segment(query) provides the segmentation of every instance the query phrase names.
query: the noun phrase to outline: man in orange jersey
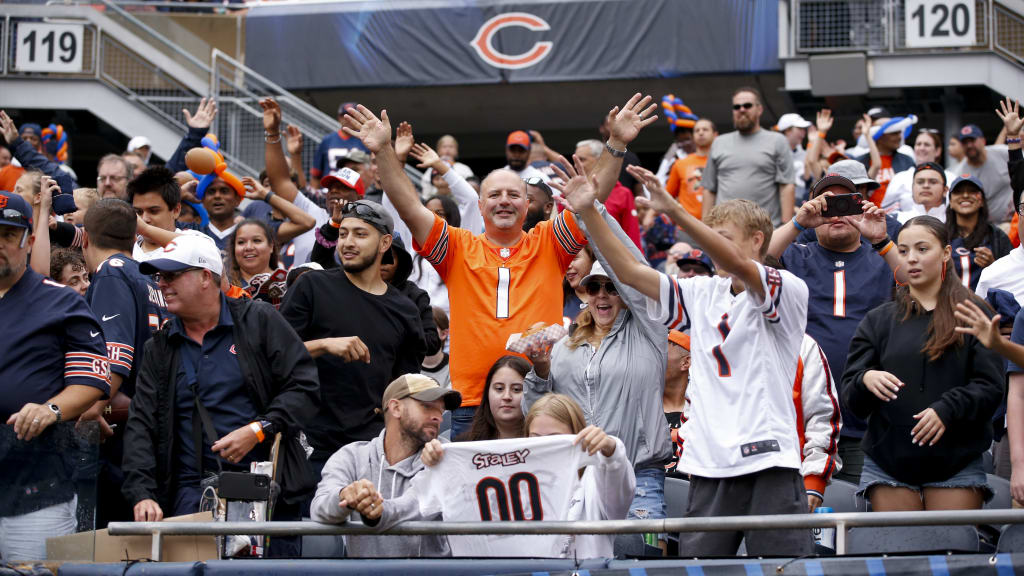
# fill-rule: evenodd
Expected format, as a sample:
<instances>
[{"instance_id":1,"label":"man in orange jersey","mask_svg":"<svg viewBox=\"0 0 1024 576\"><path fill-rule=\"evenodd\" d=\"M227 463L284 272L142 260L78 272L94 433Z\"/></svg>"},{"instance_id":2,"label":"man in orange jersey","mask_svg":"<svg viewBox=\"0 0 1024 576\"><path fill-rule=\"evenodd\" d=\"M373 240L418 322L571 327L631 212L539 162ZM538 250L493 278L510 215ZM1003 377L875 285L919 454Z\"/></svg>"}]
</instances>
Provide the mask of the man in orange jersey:
<instances>
[{"instance_id":1,"label":"man in orange jersey","mask_svg":"<svg viewBox=\"0 0 1024 576\"><path fill-rule=\"evenodd\" d=\"M671 169L666 185L666 189L672 196L676 197L685 209L696 218L700 219L702 215L702 204L703 188L700 183L701 173L706 165L709 151L714 140L718 135L715 124L709 118L701 118L696 122L693 132L693 140L696 147L696 152L675 161ZM677 230L676 241L687 241L690 239L680 237L680 231Z\"/></svg>"},{"instance_id":2,"label":"man in orange jersey","mask_svg":"<svg viewBox=\"0 0 1024 576\"><path fill-rule=\"evenodd\" d=\"M464 404L452 414L452 439L468 428L482 395L486 373L495 360L504 355L507 338L541 320L547 324L561 323L562 305L558 289L568 265L587 241L572 212L567 210L551 220L539 223L527 234L522 229L528 206L526 184L512 171L503 169L492 172L481 183L479 206L484 218L485 233L475 236L470 231L454 228L422 205L391 145L392 130L385 110L379 118L361 105L346 114L344 130L359 139L376 155L383 189L411 231L417 252L432 263L448 287L450 303L450 375L453 388L462 394ZM619 163L610 161L625 154L626 146L637 136L642 128L655 120L649 98L636 93L620 111L617 106L611 111L610 136L596 170L599 181L616 180Z\"/></svg>"}]
</instances>

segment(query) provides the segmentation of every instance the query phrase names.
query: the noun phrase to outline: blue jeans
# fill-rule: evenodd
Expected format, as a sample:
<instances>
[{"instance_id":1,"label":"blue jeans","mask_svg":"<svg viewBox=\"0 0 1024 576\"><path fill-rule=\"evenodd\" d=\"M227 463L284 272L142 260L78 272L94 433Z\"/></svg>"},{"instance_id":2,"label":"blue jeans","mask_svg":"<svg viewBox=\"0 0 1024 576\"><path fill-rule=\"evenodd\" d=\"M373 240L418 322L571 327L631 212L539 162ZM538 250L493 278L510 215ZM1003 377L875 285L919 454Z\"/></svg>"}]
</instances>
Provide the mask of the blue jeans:
<instances>
[{"instance_id":1,"label":"blue jeans","mask_svg":"<svg viewBox=\"0 0 1024 576\"><path fill-rule=\"evenodd\" d=\"M665 519L667 515L664 498L665 472L663 467L634 469L636 480L636 487L633 500L626 519ZM658 539L665 540L667 535L659 534Z\"/></svg>"},{"instance_id":2,"label":"blue jeans","mask_svg":"<svg viewBox=\"0 0 1024 576\"><path fill-rule=\"evenodd\" d=\"M907 488L920 493L926 488L975 488L982 492L984 502L987 502L993 498L994 492L988 484L986 474L983 467L983 460L980 456L950 478L943 481L926 483L921 485L914 485L900 481L886 472L869 456L865 455L864 465L857 493L869 501L868 494L871 488L878 485Z\"/></svg>"},{"instance_id":3,"label":"blue jeans","mask_svg":"<svg viewBox=\"0 0 1024 576\"><path fill-rule=\"evenodd\" d=\"M450 440L455 441L464 433L469 431L472 425L473 418L477 410L477 406L463 406L451 411L451 431Z\"/></svg>"}]
</instances>

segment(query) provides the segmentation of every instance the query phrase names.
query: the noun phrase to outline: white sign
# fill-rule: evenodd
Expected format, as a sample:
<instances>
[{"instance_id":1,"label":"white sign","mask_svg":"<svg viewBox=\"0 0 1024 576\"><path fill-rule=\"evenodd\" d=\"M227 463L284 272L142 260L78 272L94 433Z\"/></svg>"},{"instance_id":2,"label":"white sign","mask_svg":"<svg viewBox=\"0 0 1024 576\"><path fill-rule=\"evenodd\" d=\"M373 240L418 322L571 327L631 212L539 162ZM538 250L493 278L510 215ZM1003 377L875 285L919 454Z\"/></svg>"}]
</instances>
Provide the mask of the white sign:
<instances>
[{"instance_id":1,"label":"white sign","mask_svg":"<svg viewBox=\"0 0 1024 576\"><path fill-rule=\"evenodd\" d=\"M910 48L925 47L956 47L973 46L976 42L975 0L905 0L905 45Z\"/></svg>"},{"instance_id":2,"label":"white sign","mask_svg":"<svg viewBox=\"0 0 1024 576\"><path fill-rule=\"evenodd\" d=\"M25 23L17 23L15 53L15 69L19 71L40 72L82 72L83 33L84 25L67 24Z\"/></svg>"}]
</instances>

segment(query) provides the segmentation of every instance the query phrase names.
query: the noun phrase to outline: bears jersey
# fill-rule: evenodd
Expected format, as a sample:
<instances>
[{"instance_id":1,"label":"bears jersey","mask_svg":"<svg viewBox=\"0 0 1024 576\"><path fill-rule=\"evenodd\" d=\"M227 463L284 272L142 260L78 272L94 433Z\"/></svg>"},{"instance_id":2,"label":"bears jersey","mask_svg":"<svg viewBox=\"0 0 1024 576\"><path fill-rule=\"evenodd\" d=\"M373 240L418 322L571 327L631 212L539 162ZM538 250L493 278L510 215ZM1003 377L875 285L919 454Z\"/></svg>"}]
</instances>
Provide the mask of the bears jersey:
<instances>
[{"instance_id":1,"label":"bears jersey","mask_svg":"<svg viewBox=\"0 0 1024 576\"><path fill-rule=\"evenodd\" d=\"M441 514L444 521L542 521L567 520L572 495L580 482L578 470L586 465L598 463L598 455L590 456L579 446L573 446L574 435L550 436L446 444L441 462L420 472L413 481L413 488L419 500L420 512L425 517ZM562 553L564 537L553 535L481 535L448 537L453 556L496 557L504 556L557 557Z\"/></svg>"},{"instance_id":2,"label":"bears jersey","mask_svg":"<svg viewBox=\"0 0 1024 576\"><path fill-rule=\"evenodd\" d=\"M168 315L162 295L154 282L140 272L138 262L121 254L114 254L101 263L94 273L86 297L95 316L100 322L106 342L106 350L112 372L123 377L120 391L131 397L134 392L135 377L138 371L135 356L141 356L142 346L154 332L161 328Z\"/></svg>"},{"instance_id":3,"label":"bears jersey","mask_svg":"<svg viewBox=\"0 0 1024 576\"><path fill-rule=\"evenodd\" d=\"M475 236L467 230L451 227L438 216L424 245L414 244L415 250L435 267L448 289L450 308L450 331L451 379L453 388L462 394L464 406L479 406L487 373L493 363L505 353L505 343L511 334L524 331L538 321L553 324L562 322L562 300L554 295L559 293L562 280L570 262L587 241L571 211L564 211L553 219L540 223L510 248L493 245L483 234Z\"/></svg>"},{"instance_id":4,"label":"bears jersey","mask_svg":"<svg viewBox=\"0 0 1024 576\"><path fill-rule=\"evenodd\" d=\"M687 440L677 468L683 472L709 478L735 477L774 467L800 469L800 450L796 433L796 416L792 398L792 388L806 322L808 290L806 284L794 275L757 263L764 299L760 303L749 290L737 295L732 295L732 279L724 277L697 277L679 280L661 273L660 300L648 299L648 312L651 318L664 323L669 329L690 330L692 359L688 395L691 401L691 410L679 433Z\"/></svg>"}]
</instances>

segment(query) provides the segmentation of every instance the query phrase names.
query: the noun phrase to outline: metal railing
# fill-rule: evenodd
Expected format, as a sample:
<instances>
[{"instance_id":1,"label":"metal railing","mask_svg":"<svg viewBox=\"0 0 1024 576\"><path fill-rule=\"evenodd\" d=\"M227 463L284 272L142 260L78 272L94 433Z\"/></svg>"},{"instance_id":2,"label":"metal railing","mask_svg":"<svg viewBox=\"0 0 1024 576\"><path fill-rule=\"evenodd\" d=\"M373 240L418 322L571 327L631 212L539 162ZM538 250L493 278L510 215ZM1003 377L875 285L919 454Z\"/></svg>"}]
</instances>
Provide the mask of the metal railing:
<instances>
[{"instance_id":1,"label":"metal railing","mask_svg":"<svg viewBox=\"0 0 1024 576\"><path fill-rule=\"evenodd\" d=\"M357 523L331 525L307 522L114 522L107 527L111 536L152 535L151 559L158 561L162 558L162 537L176 535L210 535L255 534L275 536L334 535L431 535L435 534L458 535L515 534L620 534L830 528L836 528L836 555L845 555L847 550L847 529L856 527L1024 524L1024 509L998 510L968 510L913 512L882 512L681 518L653 520L561 521L523 522L506 521L492 522L436 522L424 521L406 522L383 532Z\"/></svg>"},{"instance_id":2,"label":"metal railing","mask_svg":"<svg viewBox=\"0 0 1024 576\"><path fill-rule=\"evenodd\" d=\"M996 3L993 10L992 27L993 31L992 38L992 43L995 50L1004 56L1019 63L1024 65L1024 17L1005 6Z\"/></svg>"}]
</instances>

